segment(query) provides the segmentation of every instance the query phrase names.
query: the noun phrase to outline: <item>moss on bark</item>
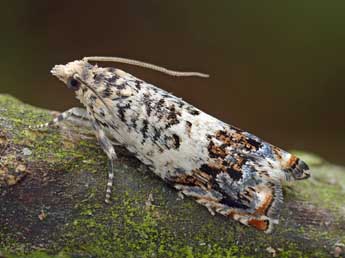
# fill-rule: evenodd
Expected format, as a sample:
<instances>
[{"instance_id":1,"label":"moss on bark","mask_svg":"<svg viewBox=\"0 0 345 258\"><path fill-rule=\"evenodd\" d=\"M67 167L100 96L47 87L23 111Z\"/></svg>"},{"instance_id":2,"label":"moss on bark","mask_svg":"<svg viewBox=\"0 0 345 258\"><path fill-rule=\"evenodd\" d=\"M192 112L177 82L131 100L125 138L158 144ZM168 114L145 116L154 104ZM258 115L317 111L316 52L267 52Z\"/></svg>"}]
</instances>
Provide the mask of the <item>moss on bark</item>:
<instances>
[{"instance_id":1,"label":"moss on bark","mask_svg":"<svg viewBox=\"0 0 345 258\"><path fill-rule=\"evenodd\" d=\"M28 130L28 126L48 121L53 117L51 112L26 105L9 96L0 94L0 256L11 257L81 257L259 257L327 257L343 251L342 243L345 243L345 168L327 163L320 158L303 152L298 153L312 165L313 177L309 180L298 182L284 186L285 202L280 222L272 234L268 235L243 226L238 223L220 216L211 216L207 210L190 199L179 200L177 193L154 175L147 168L121 148L117 149L120 157L117 166L112 205L105 205L103 201L107 176L107 159L98 146L91 132L72 124L64 124L58 128L39 131Z\"/></svg>"}]
</instances>

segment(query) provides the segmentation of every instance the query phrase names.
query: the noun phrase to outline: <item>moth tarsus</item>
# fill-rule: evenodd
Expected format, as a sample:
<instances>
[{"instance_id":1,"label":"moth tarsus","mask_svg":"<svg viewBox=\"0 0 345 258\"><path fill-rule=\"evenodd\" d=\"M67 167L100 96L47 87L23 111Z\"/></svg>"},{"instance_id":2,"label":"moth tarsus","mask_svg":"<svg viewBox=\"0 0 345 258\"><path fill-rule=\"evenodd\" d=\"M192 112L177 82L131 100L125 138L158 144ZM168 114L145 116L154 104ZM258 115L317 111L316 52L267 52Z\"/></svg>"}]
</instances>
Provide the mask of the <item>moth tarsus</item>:
<instances>
[{"instance_id":1,"label":"moth tarsus","mask_svg":"<svg viewBox=\"0 0 345 258\"><path fill-rule=\"evenodd\" d=\"M195 198L197 202L203 205L213 214L218 213L265 232L271 232L273 225L278 223L280 209L283 204L282 182L308 178L310 174L308 166L296 156L270 144L247 132L218 120L179 98L155 86L119 69L98 67L89 63L89 61L113 61L138 65L174 75L170 70L146 63L122 58L89 57L63 65L56 65L51 73L73 90L85 109L69 109L46 126L60 122L65 119L82 117L92 125L97 138L110 161L105 201L109 204L111 197L111 189L113 182L117 156L112 142L123 146L145 164L149 166L153 172L174 187L184 195ZM188 76L192 73L176 72L182 75ZM193 76L206 75L192 72Z\"/></svg>"}]
</instances>

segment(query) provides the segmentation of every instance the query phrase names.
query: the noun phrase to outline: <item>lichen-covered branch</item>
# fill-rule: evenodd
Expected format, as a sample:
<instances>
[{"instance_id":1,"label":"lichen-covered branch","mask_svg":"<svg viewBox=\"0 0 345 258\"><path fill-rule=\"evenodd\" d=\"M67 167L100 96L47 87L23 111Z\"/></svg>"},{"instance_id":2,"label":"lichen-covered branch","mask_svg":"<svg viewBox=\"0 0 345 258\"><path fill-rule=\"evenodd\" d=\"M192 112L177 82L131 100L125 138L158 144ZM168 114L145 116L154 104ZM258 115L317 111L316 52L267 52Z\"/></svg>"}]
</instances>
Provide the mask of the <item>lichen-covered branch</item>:
<instances>
[{"instance_id":1,"label":"lichen-covered branch","mask_svg":"<svg viewBox=\"0 0 345 258\"><path fill-rule=\"evenodd\" d=\"M303 153L297 153L312 166L313 175L311 179L284 186L285 204L282 211L280 223L272 234L268 235L243 226L236 222L221 216L211 216L207 210L190 199L180 200L176 192L155 176L143 165L124 150L118 147L119 159L117 166L112 205L103 204L104 193L107 177L107 159L97 144L92 132L71 124L64 124L58 128L39 131L29 130L27 126L49 121L52 117L52 113L23 104L11 97L0 94L0 256L11 257L55 257L72 257L168 257L309 257L344 256L345 230L345 168L330 164L317 157Z\"/></svg>"}]
</instances>

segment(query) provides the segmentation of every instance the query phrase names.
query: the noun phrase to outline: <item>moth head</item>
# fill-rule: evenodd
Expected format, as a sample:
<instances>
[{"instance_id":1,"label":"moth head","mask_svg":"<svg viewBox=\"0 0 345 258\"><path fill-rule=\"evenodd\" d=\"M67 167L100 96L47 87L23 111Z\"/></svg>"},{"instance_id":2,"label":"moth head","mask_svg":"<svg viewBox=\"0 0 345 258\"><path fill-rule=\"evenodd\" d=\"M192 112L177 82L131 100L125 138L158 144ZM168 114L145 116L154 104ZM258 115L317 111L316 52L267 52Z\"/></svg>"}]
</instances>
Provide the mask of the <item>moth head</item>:
<instances>
[{"instance_id":1,"label":"moth head","mask_svg":"<svg viewBox=\"0 0 345 258\"><path fill-rule=\"evenodd\" d=\"M76 98L80 100L84 105L88 105L88 102L93 101L90 97L92 95L102 103L111 113L111 109L105 101L98 91L99 87L95 86L95 79L98 74L102 74L103 71L102 68L98 68L97 65L93 66L84 60L79 61L74 61L69 63L65 65L58 65L54 66L50 72L60 80L65 83L67 87L75 91L76 95Z\"/></svg>"},{"instance_id":2,"label":"moth head","mask_svg":"<svg viewBox=\"0 0 345 258\"><path fill-rule=\"evenodd\" d=\"M81 60L83 61L74 61L69 63L65 65L57 65L52 68L51 73L55 76L60 80L65 83L67 87L77 92L80 88L82 83L80 79L85 69L90 69L90 65L92 68L92 65L91 65L85 61Z\"/></svg>"}]
</instances>

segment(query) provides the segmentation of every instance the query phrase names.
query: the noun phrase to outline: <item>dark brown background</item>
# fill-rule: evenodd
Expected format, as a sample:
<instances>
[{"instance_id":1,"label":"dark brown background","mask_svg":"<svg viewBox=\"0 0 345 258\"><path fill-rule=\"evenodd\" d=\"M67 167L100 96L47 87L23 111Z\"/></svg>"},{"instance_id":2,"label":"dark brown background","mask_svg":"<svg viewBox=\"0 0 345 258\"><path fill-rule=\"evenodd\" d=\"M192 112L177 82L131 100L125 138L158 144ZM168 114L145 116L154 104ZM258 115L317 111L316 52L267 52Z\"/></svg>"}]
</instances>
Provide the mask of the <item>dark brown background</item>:
<instances>
[{"instance_id":1,"label":"dark brown background","mask_svg":"<svg viewBox=\"0 0 345 258\"><path fill-rule=\"evenodd\" d=\"M209 73L213 76L208 80L188 78L174 78L151 71L122 65L112 64L128 71L183 98L205 111L231 124L236 125L253 133L278 146L288 149L302 149L317 153L332 161L345 164L345 86L345 30L344 1L298 0L284 3L276 1L236 1L230 0L208 1L195 0L183 1L134 0L124 1L48 1L44 0L28 1L1 1L0 72L0 92L11 94L34 105L62 111L77 104L72 93L48 73L54 64L64 63L90 55L120 56L137 59L180 70L195 70Z\"/></svg>"}]
</instances>

